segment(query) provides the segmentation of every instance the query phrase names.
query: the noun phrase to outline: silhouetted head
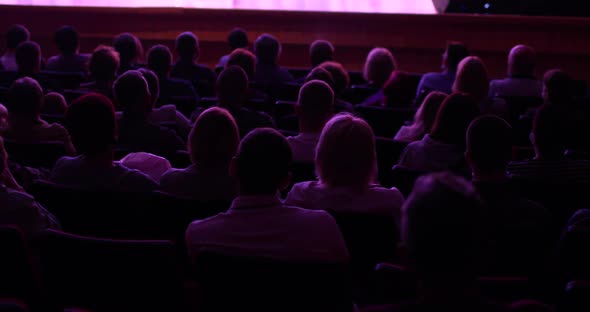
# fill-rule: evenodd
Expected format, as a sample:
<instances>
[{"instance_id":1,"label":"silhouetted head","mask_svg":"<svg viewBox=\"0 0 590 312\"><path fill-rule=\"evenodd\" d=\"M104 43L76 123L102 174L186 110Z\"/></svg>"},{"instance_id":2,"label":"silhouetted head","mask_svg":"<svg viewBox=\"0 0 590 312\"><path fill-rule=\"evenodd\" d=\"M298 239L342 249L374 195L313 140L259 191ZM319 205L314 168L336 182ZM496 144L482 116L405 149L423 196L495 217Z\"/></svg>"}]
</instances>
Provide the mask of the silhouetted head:
<instances>
[{"instance_id":1,"label":"silhouetted head","mask_svg":"<svg viewBox=\"0 0 590 312\"><path fill-rule=\"evenodd\" d=\"M232 51L239 48L244 48L245 50L248 46L249 42L247 34L245 30L241 28L235 28L228 34L227 41Z\"/></svg>"},{"instance_id":2,"label":"silhouetted head","mask_svg":"<svg viewBox=\"0 0 590 312\"><path fill-rule=\"evenodd\" d=\"M175 47L177 53L180 59L186 61L195 61L199 58L200 50L199 41L197 37L194 33L186 31L182 33L176 38Z\"/></svg>"},{"instance_id":3,"label":"silhouetted head","mask_svg":"<svg viewBox=\"0 0 590 312\"><path fill-rule=\"evenodd\" d=\"M334 112L334 93L329 85L323 81L313 80L306 83L300 88L297 106L297 110L300 126L300 131L303 132L320 133L326 122L330 119Z\"/></svg>"},{"instance_id":4,"label":"silhouetted head","mask_svg":"<svg viewBox=\"0 0 590 312\"><path fill-rule=\"evenodd\" d=\"M320 67L326 70L330 73L332 77L334 82L333 86L333 90L337 96L342 94L350 85L350 78L348 73L340 63L334 62L325 62L320 65Z\"/></svg>"},{"instance_id":5,"label":"silhouetted head","mask_svg":"<svg viewBox=\"0 0 590 312\"><path fill-rule=\"evenodd\" d=\"M120 62L122 67L126 68L132 64L138 62L142 57L143 52L143 48L140 41L137 37L130 33L122 33L115 37L113 41L113 46L120 56Z\"/></svg>"},{"instance_id":6,"label":"silhouetted head","mask_svg":"<svg viewBox=\"0 0 590 312\"><path fill-rule=\"evenodd\" d=\"M142 74L142 73L136 70L129 70L117 78L113 86L115 100L116 100L119 106L123 108L125 118L126 117L143 119L151 109L151 99L148 84Z\"/></svg>"},{"instance_id":7,"label":"silhouetted head","mask_svg":"<svg viewBox=\"0 0 590 312\"><path fill-rule=\"evenodd\" d=\"M7 107L11 118L14 117L18 117L31 120L38 120L41 111L43 96L43 90L37 81L29 77L24 77L13 82L8 91L7 98Z\"/></svg>"},{"instance_id":8,"label":"silhouetted head","mask_svg":"<svg viewBox=\"0 0 590 312\"><path fill-rule=\"evenodd\" d=\"M512 147L512 127L506 121L499 117L492 115L485 115L477 118L472 122L467 131L466 158L476 179L485 179L486 176L496 174L505 175L507 164L511 161Z\"/></svg>"},{"instance_id":9,"label":"silhouetted head","mask_svg":"<svg viewBox=\"0 0 590 312\"><path fill-rule=\"evenodd\" d=\"M217 107L211 107L200 114L195 123L189 136L188 147L193 164L203 168L215 168L224 167L228 169L231 160L236 154L240 139L237 125L233 117L227 110Z\"/></svg>"},{"instance_id":10,"label":"silhouetted head","mask_svg":"<svg viewBox=\"0 0 590 312\"><path fill-rule=\"evenodd\" d=\"M250 81L254 78L256 63L256 58L254 54L246 49L238 48L233 51L229 56L229 58L225 66L225 68L232 66L238 66L242 68L246 73Z\"/></svg>"},{"instance_id":11,"label":"silhouetted head","mask_svg":"<svg viewBox=\"0 0 590 312\"><path fill-rule=\"evenodd\" d=\"M327 122L321 134L316 150L316 157L315 161L317 173L321 182L330 187L351 187L360 190L368 188L370 184L374 183L377 177L377 161L375 147L375 138L371 127L362 119L346 114L340 114L335 116Z\"/></svg>"},{"instance_id":12,"label":"silhouetted head","mask_svg":"<svg viewBox=\"0 0 590 312\"><path fill-rule=\"evenodd\" d=\"M572 135L569 130L568 120L561 109L557 107L548 105L542 105L536 112L533 123L531 140L536 152L537 159L558 160L562 158L567 147L567 143L571 140L570 136Z\"/></svg>"},{"instance_id":13,"label":"silhouetted head","mask_svg":"<svg viewBox=\"0 0 590 312\"><path fill-rule=\"evenodd\" d=\"M172 55L168 47L164 45L156 45L148 50L147 61L148 68L152 70L160 77L167 77L169 73L171 67L172 59Z\"/></svg>"},{"instance_id":14,"label":"silhouetted head","mask_svg":"<svg viewBox=\"0 0 590 312\"><path fill-rule=\"evenodd\" d=\"M112 82L116 77L119 66L119 54L112 47L104 46L98 46L94 51L90 59L89 64L89 68L90 74L96 81L105 82Z\"/></svg>"},{"instance_id":15,"label":"silhouetted head","mask_svg":"<svg viewBox=\"0 0 590 312\"><path fill-rule=\"evenodd\" d=\"M317 66L325 62L335 60L333 55L335 50L331 42L324 40L316 40L311 44L309 49L311 65L315 68Z\"/></svg>"},{"instance_id":16,"label":"silhouetted head","mask_svg":"<svg viewBox=\"0 0 590 312\"><path fill-rule=\"evenodd\" d=\"M479 108L473 98L466 94L456 93L450 95L444 100L439 109L436 116L435 122L430 133L431 137L440 142L464 146L466 138L466 132L469 125L479 115Z\"/></svg>"},{"instance_id":17,"label":"silhouetted head","mask_svg":"<svg viewBox=\"0 0 590 312\"><path fill-rule=\"evenodd\" d=\"M534 74L536 59L536 55L535 51L532 47L524 45L517 45L511 49L508 58L508 76L513 77L523 77L532 78Z\"/></svg>"},{"instance_id":18,"label":"silhouetted head","mask_svg":"<svg viewBox=\"0 0 590 312\"><path fill-rule=\"evenodd\" d=\"M489 81L487 69L480 57L470 56L461 61L458 67L455 81L453 87L453 92L465 93L471 96L479 103L487 98L489 89Z\"/></svg>"},{"instance_id":19,"label":"silhouetted head","mask_svg":"<svg viewBox=\"0 0 590 312\"><path fill-rule=\"evenodd\" d=\"M257 58L257 62L263 64L275 65L278 63L278 59L281 52L281 45L277 38L269 34L263 34L257 38L254 45L254 50Z\"/></svg>"},{"instance_id":20,"label":"silhouetted head","mask_svg":"<svg viewBox=\"0 0 590 312\"><path fill-rule=\"evenodd\" d=\"M54 36L54 40L57 47L61 54L70 55L77 53L79 46L79 34L76 29L72 26L62 26L55 32Z\"/></svg>"},{"instance_id":21,"label":"silhouetted head","mask_svg":"<svg viewBox=\"0 0 590 312\"><path fill-rule=\"evenodd\" d=\"M159 79L157 76L152 70L144 68L140 68L138 71L142 74L148 85L149 93L150 91L151 101L152 107L154 107L158 100L159 96L160 89L159 84Z\"/></svg>"},{"instance_id":22,"label":"silhouetted head","mask_svg":"<svg viewBox=\"0 0 590 312\"><path fill-rule=\"evenodd\" d=\"M382 87L384 83L388 80L392 72L398 68L397 63L391 52L385 48L378 47L371 50L367 57L364 67L363 75L365 80L378 86L378 87Z\"/></svg>"},{"instance_id":23,"label":"silhouetted head","mask_svg":"<svg viewBox=\"0 0 590 312\"><path fill-rule=\"evenodd\" d=\"M26 41L30 41L30 32L25 26L21 25L13 25L6 31L6 47L8 50L12 50L16 49L19 44Z\"/></svg>"},{"instance_id":24,"label":"silhouetted head","mask_svg":"<svg viewBox=\"0 0 590 312\"><path fill-rule=\"evenodd\" d=\"M34 75L40 71L41 63L41 51L40 47L36 42L30 41L24 41L17 46L15 53L16 62L18 67L18 70L21 75Z\"/></svg>"},{"instance_id":25,"label":"silhouetted head","mask_svg":"<svg viewBox=\"0 0 590 312\"><path fill-rule=\"evenodd\" d=\"M232 174L237 177L239 182L241 195L274 195L279 191L284 189L290 184L290 172L289 170L292 159L292 153L289 144L283 135L274 129L266 128L259 128L253 130L244 137L239 146L238 151L235 157L232 161L231 170Z\"/></svg>"},{"instance_id":26,"label":"silhouetted head","mask_svg":"<svg viewBox=\"0 0 590 312\"><path fill-rule=\"evenodd\" d=\"M216 85L217 95L220 106L224 107L230 110L236 109L242 106L248 95L249 87L248 77L242 68L237 66L230 66L221 72L218 77Z\"/></svg>"},{"instance_id":27,"label":"silhouetted head","mask_svg":"<svg viewBox=\"0 0 590 312\"><path fill-rule=\"evenodd\" d=\"M445 52L443 56L443 62L445 69L455 73L459 64L465 57L469 56L469 52L467 48L460 42L448 42Z\"/></svg>"},{"instance_id":28,"label":"silhouetted head","mask_svg":"<svg viewBox=\"0 0 590 312\"><path fill-rule=\"evenodd\" d=\"M73 143L77 151L83 155L89 156L98 155L109 151L115 145L117 129L116 125L114 107L110 99L100 94L92 93L83 96L74 101L70 106L66 114L65 123Z\"/></svg>"}]
</instances>

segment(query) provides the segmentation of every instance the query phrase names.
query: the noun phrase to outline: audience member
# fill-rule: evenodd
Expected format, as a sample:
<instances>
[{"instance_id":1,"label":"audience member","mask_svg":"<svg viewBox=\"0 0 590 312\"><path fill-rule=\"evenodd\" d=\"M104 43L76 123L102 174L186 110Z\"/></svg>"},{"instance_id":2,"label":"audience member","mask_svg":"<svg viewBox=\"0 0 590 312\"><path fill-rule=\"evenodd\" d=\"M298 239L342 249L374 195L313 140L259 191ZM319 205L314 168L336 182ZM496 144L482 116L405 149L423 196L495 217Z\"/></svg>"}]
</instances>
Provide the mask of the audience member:
<instances>
[{"instance_id":1,"label":"audience member","mask_svg":"<svg viewBox=\"0 0 590 312\"><path fill-rule=\"evenodd\" d=\"M442 72L435 72L427 73L423 75L417 89L416 99L419 101L432 91L440 91L449 94L452 92L452 87L454 83L458 65L463 59L469 55L468 49L461 42L448 42L442 60Z\"/></svg>"},{"instance_id":2,"label":"audience member","mask_svg":"<svg viewBox=\"0 0 590 312\"><path fill-rule=\"evenodd\" d=\"M63 142L66 151L68 155L75 155L75 150L72 144L67 130L62 126L56 123L50 124L44 121L40 116L43 99L43 91L40 85L32 78L26 77L17 80L13 83L8 92L8 97L7 106L9 113L9 124L7 129L2 134L4 139L14 141L26 143L47 142Z\"/></svg>"},{"instance_id":3,"label":"audience member","mask_svg":"<svg viewBox=\"0 0 590 312\"><path fill-rule=\"evenodd\" d=\"M377 162L374 133L364 120L345 114L334 116L325 126L320 136L315 159L316 170L320 180L295 184L287 196L286 203L309 209L342 212L351 212L394 216L399 222L400 208L403 203L403 196L396 188L388 189L377 185Z\"/></svg>"},{"instance_id":4,"label":"audience member","mask_svg":"<svg viewBox=\"0 0 590 312\"><path fill-rule=\"evenodd\" d=\"M367 82L367 87L373 87L376 89L380 89L390 77L393 71L398 68L397 63L391 52L385 48L378 47L371 50L366 59L363 72L363 76Z\"/></svg>"},{"instance_id":5,"label":"audience member","mask_svg":"<svg viewBox=\"0 0 590 312\"><path fill-rule=\"evenodd\" d=\"M533 48L525 45L517 45L511 49L508 58L508 77L500 80L493 80L490 82L489 93L489 97L508 97L519 96L540 97L542 92L542 82L534 78L534 74L536 59L536 55Z\"/></svg>"},{"instance_id":6,"label":"audience member","mask_svg":"<svg viewBox=\"0 0 590 312\"><path fill-rule=\"evenodd\" d=\"M49 92L43 96L41 111L42 114L47 114L54 115L63 116L67 110L67 103L63 95L59 93L55 92Z\"/></svg>"},{"instance_id":7,"label":"audience member","mask_svg":"<svg viewBox=\"0 0 590 312\"><path fill-rule=\"evenodd\" d=\"M173 97L180 96L193 98L196 103L197 100L197 94L194 88L190 82L182 79L172 78L169 77L172 59L172 55L168 47L161 45L156 45L148 50L148 68L156 73L159 79L160 91L160 104L167 104Z\"/></svg>"},{"instance_id":8,"label":"audience member","mask_svg":"<svg viewBox=\"0 0 590 312\"><path fill-rule=\"evenodd\" d=\"M241 28L235 28L228 34L227 41L229 46L232 52L238 49L242 49L247 50L249 43L248 37L246 31ZM227 66L227 63L230 57L231 53L221 57L217 66L223 68ZM251 78L253 77L248 77Z\"/></svg>"},{"instance_id":9,"label":"audience member","mask_svg":"<svg viewBox=\"0 0 590 312\"><path fill-rule=\"evenodd\" d=\"M170 76L176 78L183 79L191 82L199 95L204 96L210 96L214 95L214 87L216 79L216 75L211 69L204 65L197 64L200 54L199 39L191 32L182 32L176 39L175 48L178 58L171 71Z\"/></svg>"},{"instance_id":10,"label":"audience member","mask_svg":"<svg viewBox=\"0 0 590 312\"><path fill-rule=\"evenodd\" d=\"M41 69L41 51L40 47L36 42L30 41L26 41L19 44L16 49L15 53L16 61L18 69L18 75L21 77L37 77Z\"/></svg>"},{"instance_id":11,"label":"audience member","mask_svg":"<svg viewBox=\"0 0 590 312\"><path fill-rule=\"evenodd\" d=\"M113 87L116 101L123 109L123 114L119 123L118 142L121 147L132 150L146 152L167 158L173 157L177 150L181 150L185 148L183 141L173 130L152 123L147 119L152 106L148 85L141 72L133 70L130 70L117 78Z\"/></svg>"},{"instance_id":12,"label":"audience member","mask_svg":"<svg viewBox=\"0 0 590 312\"><path fill-rule=\"evenodd\" d=\"M81 85L81 89L103 94L113 100L113 82L117 76L117 72L120 63L119 54L111 47L101 45L96 48L91 56L89 63L89 70L90 76L93 80L92 82L83 84Z\"/></svg>"},{"instance_id":13,"label":"audience member","mask_svg":"<svg viewBox=\"0 0 590 312\"><path fill-rule=\"evenodd\" d=\"M462 173L466 168L464 155L466 130L473 119L479 114L479 110L476 104L471 97L465 94L456 93L448 96L443 102L437 113L435 122L430 133L425 135L421 140L409 144L400 157L399 165L418 171L425 172L432 172L450 170Z\"/></svg>"},{"instance_id":14,"label":"audience member","mask_svg":"<svg viewBox=\"0 0 590 312\"><path fill-rule=\"evenodd\" d=\"M340 63L334 62L324 62L319 66L329 72L334 82L331 86L335 94L335 102L334 106L336 112L341 112L354 113L354 108L352 104L342 99L343 94L350 84L350 78L348 73Z\"/></svg>"},{"instance_id":15,"label":"audience member","mask_svg":"<svg viewBox=\"0 0 590 312\"><path fill-rule=\"evenodd\" d=\"M113 160L113 151L116 143L117 131L114 108L109 98L99 94L92 93L83 96L72 103L66 114L66 124L71 134L73 142L81 156L74 157L63 157L55 165L51 174L51 180L56 183L77 187L96 189L109 189L138 192L151 191L157 188L157 184L151 179L139 171L130 169Z\"/></svg>"},{"instance_id":16,"label":"audience member","mask_svg":"<svg viewBox=\"0 0 590 312\"><path fill-rule=\"evenodd\" d=\"M56 32L54 36L54 41L60 53L50 58L47 63L46 69L51 71L72 72L82 72L86 73L90 56L87 54L79 54L79 35L76 29L72 26L61 26Z\"/></svg>"},{"instance_id":17,"label":"audience member","mask_svg":"<svg viewBox=\"0 0 590 312\"><path fill-rule=\"evenodd\" d=\"M222 108L214 107L204 111L197 119L189 137L188 147L191 157L192 165L185 169L170 169L161 179L161 190L174 195L196 199L202 202L215 201L229 201L234 199L237 194L237 182L235 177L230 176L229 167L231 160L235 156L240 139L236 122L229 112Z\"/></svg>"},{"instance_id":18,"label":"audience member","mask_svg":"<svg viewBox=\"0 0 590 312\"><path fill-rule=\"evenodd\" d=\"M488 273L506 275L524 275L529 276L535 270L539 270L550 249L551 243L548 236L551 232L551 217L548 211L541 205L521 198L509 182L506 169L511 158L512 148L512 128L507 122L500 118L492 115L487 115L475 119L467 130L466 159L472 170L473 183L486 206L485 212L489 236L488 240L490 249L486 258L488 263Z\"/></svg>"},{"instance_id":19,"label":"audience member","mask_svg":"<svg viewBox=\"0 0 590 312\"><path fill-rule=\"evenodd\" d=\"M278 61L281 51L281 46L279 41L273 36L269 34L263 34L257 38L254 44L254 51L256 55L256 61L257 61L254 81L263 84L281 84L286 82L290 82L294 80L293 76L288 71L288 70L279 66Z\"/></svg>"},{"instance_id":20,"label":"audience member","mask_svg":"<svg viewBox=\"0 0 590 312\"><path fill-rule=\"evenodd\" d=\"M421 140L426 134L430 133L435 122L437 113L442 103L448 95L438 91L432 91L425 99L416 112L413 123L407 126L402 126L394 138L395 141L410 142Z\"/></svg>"},{"instance_id":21,"label":"audience member","mask_svg":"<svg viewBox=\"0 0 590 312\"><path fill-rule=\"evenodd\" d=\"M296 136L288 137L287 140L293 152L293 161L301 163L312 163L315 159L315 150L325 123L330 119L334 112L334 93L328 84L322 81L314 80L304 84L300 89L299 96L296 108L299 124L299 134Z\"/></svg>"},{"instance_id":22,"label":"audience member","mask_svg":"<svg viewBox=\"0 0 590 312\"><path fill-rule=\"evenodd\" d=\"M334 61L334 53L335 49L331 42L324 40L315 40L310 46L309 51L310 57L310 61L312 69L320 65L325 62Z\"/></svg>"},{"instance_id":23,"label":"audience member","mask_svg":"<svg viewBox=\"0 0 590 312\"><path fill-rule=\"evenodd\" d=\"M59 230L60 226L56 218L36 201L32 196L28 195L22 187L17 183L8 167L8 156L5 149L3 140L0 136L0 224L17 226L27 238L33 237L46 229L54 229Z\"/></svg>"},{"instance_id":24,"label":"audience member","mask_svg":"<svg viewBox=\"0 0 590 312\"><path fill-rule=\"evenodd\" d=\"M0 68L9 71L13 71L17 72L18 68L16 60L16 50L19 44L26 41L30 40L30 34L28 30L25 26L21 25L12 25L8 30L6 34L6 50L4 54L0 58Z\"/></svg>"},{"instance_id":25,"label":"audience member","mask_svg":"<svg viewBox=\"0 0 590 312\"><path fill-rule=\"evenodd\" d=\"M201 248L212 248L236 255L252 256L292 261L321 261L348 262L348 252L338 226L332 217L327 212L301 209L283 204L278 196L278 192L288 186L290 181L289 167L291 160L291 151L285 138L275 130L265 128L253 130L240 143L237 154L230 165L232 174L236 177L239 183L239 194L228 211L204 220L193 221L187 229L186 238L188 253L194 259Z\"/></svg>"},{"instance_id":26,"label":"audience member","mask_svg":"<svg viewBox=\"0 0 590 312\"><path fill-rule=\"evenodd\" d=\"M114 48L119 54L120 61L120 65L117 74L119 75L129 70L134 70L139 69L138 63L140 63L143 53L143 49L142 45L140 41L137 37L130 33L122 33L115 37L112 44Z\"/></svg>"}]
</instances>

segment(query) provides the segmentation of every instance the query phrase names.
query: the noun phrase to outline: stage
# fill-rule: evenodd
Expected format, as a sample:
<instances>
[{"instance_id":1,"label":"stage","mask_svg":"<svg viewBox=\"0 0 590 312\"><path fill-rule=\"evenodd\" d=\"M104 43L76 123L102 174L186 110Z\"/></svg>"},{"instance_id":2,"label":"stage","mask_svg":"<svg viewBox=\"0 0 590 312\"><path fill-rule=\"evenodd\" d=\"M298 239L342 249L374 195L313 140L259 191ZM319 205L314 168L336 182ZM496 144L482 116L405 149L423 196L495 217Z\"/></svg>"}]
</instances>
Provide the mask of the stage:
<instances>
[{"instance_id":1,"label":"stage","mask_svg":"<svg viewBox=\"0 0 590 312\"><path fill-rule=\"evenodd\" d=\"M188 8L221 9L273 10L297 11L346 12L381 13L426 14L436 14L432 0L122 0L7 0L0 0L0 4L13 5L26 5L96 7L165 7Z\"/></svg>"}]
</instances>

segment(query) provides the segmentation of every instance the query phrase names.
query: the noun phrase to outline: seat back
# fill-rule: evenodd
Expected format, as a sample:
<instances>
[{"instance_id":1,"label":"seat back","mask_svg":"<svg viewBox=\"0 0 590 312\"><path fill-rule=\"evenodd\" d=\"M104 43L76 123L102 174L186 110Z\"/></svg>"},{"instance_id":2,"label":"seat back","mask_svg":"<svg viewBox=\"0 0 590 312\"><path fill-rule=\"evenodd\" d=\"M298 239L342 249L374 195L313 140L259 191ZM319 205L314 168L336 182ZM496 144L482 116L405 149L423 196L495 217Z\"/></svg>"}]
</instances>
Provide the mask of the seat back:
<instances>
[{"instance_id":1,"label":"seat back","mask_svg":"<svg viewBox=\"0 0 590 312\"><path fill-rule=\"evenodd\" d=\"M210 250L202 250L197 255L194 265L194 274L202 292L199 297L203 299L200 311L333 311L351 311L350 285L347 266L343 264L329 263L305 263L291 262L255 257L236 256Z\"/></svg>"},{"instance_id":2,"label":"seat back","mask_svg":"<svg viewBox=\"0 0 590 312\"><path fill-rule=\"evenodd\" d=\"M415 112L413 109L406 108L398 109L382 107L360 105L355 107L355 109L361 117L367 121L372 128L376 136L380 136L389 138L393 138L406 121L412 120Z\"/></svg>"},{"instance_id":3,"label":"seat back","mask_svg":"<svg viewBox=\"0 0 590 312\"><path fill-rule=\"evenodd\" d=\"M9 140L5 140L4 142L6 150L11 160L22 165L37 168L43 168L52 169L57 160L66 155L66 151L63 142L46 142L26 143Z\"/></svg>"},{"instance_id":4,"label":"seat back","mask_svg":"<svg viewBox=\"0 0 590 312\"><path fill-rule=\"evenodd\" d=\"M39 256L41 280L53 304L58 307L76 307L98 311L126 311L155 310L170 311L177 310L181 303L182 289L181 281L178 275L175 245L168 241L131 241L100 239L73 235L52 230L48 230L39 237L37 241Z\"/></svg>"},{"instance_id":5,"label":"seat back","mask_svg":"<svg viewBox=\"0 0 590 312\"><path fill-rule=\"evenodd\" d=\"M22 232L16 227L8 226L0 226L0 246L2 249L0 260L0 298L15 298L30 303L39 300L39 289L37 272L33 268L29 251L28 243L23 236Z\"/></svg>"}]
</instances>

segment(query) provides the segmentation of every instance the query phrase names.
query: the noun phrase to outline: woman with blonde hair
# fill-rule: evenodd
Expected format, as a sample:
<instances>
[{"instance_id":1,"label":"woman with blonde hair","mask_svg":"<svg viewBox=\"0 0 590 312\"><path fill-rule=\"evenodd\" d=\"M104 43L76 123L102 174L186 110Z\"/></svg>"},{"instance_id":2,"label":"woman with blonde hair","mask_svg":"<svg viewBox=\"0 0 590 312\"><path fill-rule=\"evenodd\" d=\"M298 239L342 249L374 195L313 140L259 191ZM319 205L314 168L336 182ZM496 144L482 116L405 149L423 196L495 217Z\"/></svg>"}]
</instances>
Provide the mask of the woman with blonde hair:
<instances>
[{"instance_id":1,"label":"woman with blonde hair","mask_svg":"<svg viewBox=\"0 0 590 312\"><path fill-rule=\"evenodd\" d=\"M431 130L434 124L437 113L442 103L447 98L447 94L437 91L433 91L426 97L421 105L416 112L414 118L414 122L408 126L402 126L394 138L394 140L405 142L414 142L422 139L424 135L430 133Z\"/></svg>"},{"instance_id":2,"label":"woman with blonde hair","mask_svg":"<svg viewBox=\"0 0 590 312\"><path fill-rule=\"evenodd\" d=\"M237 125L235 120L227 110L217 107L212 107L201 113L197 119L189 136L188 149L191 156L192 165L184 169L170 169L162 178L160 182L161 190L174 195L193 198L201 201L232 200L237 194L237 181L229 173L230 162L236 153L240 139Z\"/></svg>"},{"instance_id":3,"label":"woman with blonde hair","mask_svg":"<svg viewBox=\"0 0 590 312\"><path fill-rule=\"evenodd\" d=\"M377 179L377 160L375 148L375 140L373 132L369 125L363 120L347 114L339 114L331 119L325 126L320 136L316 151L315 163L319 181L312 181L295 184L287 196L286 203L307 209L376 214L392 215L398 217L400 208L403 203L403 195L395 188L389 189L382 187L375 183Z\"/></svg>"}]
</instances>

